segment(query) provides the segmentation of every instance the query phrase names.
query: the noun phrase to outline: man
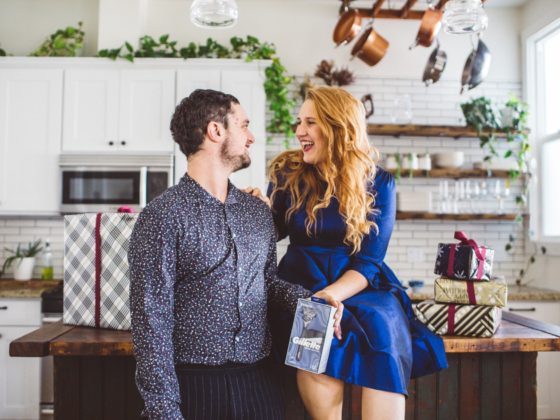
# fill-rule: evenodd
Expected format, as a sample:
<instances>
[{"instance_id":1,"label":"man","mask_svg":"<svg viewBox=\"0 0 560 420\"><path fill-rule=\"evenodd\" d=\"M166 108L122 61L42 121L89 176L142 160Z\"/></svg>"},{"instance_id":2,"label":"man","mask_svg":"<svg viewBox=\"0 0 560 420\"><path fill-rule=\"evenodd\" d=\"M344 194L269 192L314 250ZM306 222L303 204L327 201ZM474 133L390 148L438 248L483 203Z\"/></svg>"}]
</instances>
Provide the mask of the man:
<instances>
[{"instance_id":1,"label":"man","mask_svg":"<svg viewBox=\"0 0 560 420\"><path fill-rule=\"evenodd\" d=\"M151 202L139 216L130 241L132 335L137 366L136 382L145 404L144 414L151 418L183 419L283 419L283 404L274 377L269 374L267 360L270 350L270 340L266 316L268 303L277 304L294 311L298 298L311 295L307 290L276 278L276 235L270 211L262 201L237 189L228 180L229 174L250 165L249 148L255 141L245 112L235 97L213 90L196 90L177 106L171 122L172 135L188 159L188 172L179 183ZM332 301L338 308L336 324L340 322L342 305Z\"/></svg>"}]
</instances>

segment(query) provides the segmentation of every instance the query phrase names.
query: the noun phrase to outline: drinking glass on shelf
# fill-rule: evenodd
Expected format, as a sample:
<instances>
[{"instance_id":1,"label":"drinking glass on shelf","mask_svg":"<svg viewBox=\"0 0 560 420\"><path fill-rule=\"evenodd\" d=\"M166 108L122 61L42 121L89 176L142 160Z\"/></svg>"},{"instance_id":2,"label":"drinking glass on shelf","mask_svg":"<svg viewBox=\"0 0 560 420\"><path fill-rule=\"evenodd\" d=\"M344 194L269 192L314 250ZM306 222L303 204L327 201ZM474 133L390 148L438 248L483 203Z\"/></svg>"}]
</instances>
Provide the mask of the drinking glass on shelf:
<instances>
[{"instance_id":1,"label":"drinking glass on shelf","mask_svg":"<svg viewBox=\"0 0 560 420\"><path fill-rule=\"evenodd\" d=\"M449 184L448 180L440 180L439 185L439 197L438 212L441 213L445 213L449 212L449 207L448 203L449 199Z\"/></svg>"},{"instance_id":2,"label":"drinking glass on shelf","mask_svg":"<svg viewBox=\"0 0 560 420\"><path fill-rule=\"evenodd\" d=\"M480 213L484 213L483 209L485 208L488 194L488 186L486 181L482 180L480 183L480 201L481 199Z\"/></svg>"},{"instance_id":3,"label":"drinking glass on shelf","mask_svg":"<svg viewBox=\"0 0 560 420\"><path fill-rule=\"evenodd\" d=\"M465 212L468 213L468 212L473 213L473 203L472 196L471 181L467 179L467 180L464 181L465 189L464 187L465 195ZM468 210L467 208L468 205Z\"/></svg>"},{"instance_id":4,"label":"drinking glass on shelf","mask_svg":"<svg viewBox=\"0 0 560 420\"><path fill-rule=\"evenodd\" d=\"M474 181L473 184L472 196L473 198L471 202L471 209L474 214L478 211L478 202L480 195L480 186L478 181Z\"/></svg>"},{"instance_id":5,"label":"drinking glass on shelf","mask_svg":"<svg viewBox=\"0 0 560 420\"><path fill-rule=\"evenodd\" d=\"M503 212L503 197L504 197L502 193L503 188L502 186L502 182L499 178L495 180L494 189L494 195L495 197L498 201L498 214L502 214Z\"/></svg>"},{"instance_id":6,"label":"drinking glass on shelf","mask_svg":"<svg viewBox=\"0 0 560 420\"><path fill-rule=\"evenodd\" d=\"M394 124L407 124L411 122L412 118L412 105L411 96L408 94L402 94L404 95L399 95L395 98L392 113L391 119Z\"/></svg>"}]
</instances>

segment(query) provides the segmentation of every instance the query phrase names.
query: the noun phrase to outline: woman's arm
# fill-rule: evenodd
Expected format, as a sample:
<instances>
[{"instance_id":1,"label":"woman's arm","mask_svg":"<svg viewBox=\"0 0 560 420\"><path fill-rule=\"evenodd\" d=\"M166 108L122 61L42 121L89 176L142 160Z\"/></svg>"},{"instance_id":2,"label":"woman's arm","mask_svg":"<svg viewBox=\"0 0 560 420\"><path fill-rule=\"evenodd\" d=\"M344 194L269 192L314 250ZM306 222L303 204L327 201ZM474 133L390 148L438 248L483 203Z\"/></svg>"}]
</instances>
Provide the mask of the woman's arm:
<instances>
[{"instance_id":1,"label":"woman's arm","mask_svg":"<svg viewBox=\"0 0 560 420\"><path fill-rule=\"evenodd\" d=\"M391 174L384 172L377 176L374 185L376 192L375 208L377 212L373 217L379 231L372 229L369 235L363 238L360 251L353 256L345 273L336 281L318 293L322 292L331 295L336 299L342 301L353 296L366 288L369 283L374 289L378 287L379 278L378 274L386 254L396 217L396 203L395 182Z\"/></svg>"}]
</instances>

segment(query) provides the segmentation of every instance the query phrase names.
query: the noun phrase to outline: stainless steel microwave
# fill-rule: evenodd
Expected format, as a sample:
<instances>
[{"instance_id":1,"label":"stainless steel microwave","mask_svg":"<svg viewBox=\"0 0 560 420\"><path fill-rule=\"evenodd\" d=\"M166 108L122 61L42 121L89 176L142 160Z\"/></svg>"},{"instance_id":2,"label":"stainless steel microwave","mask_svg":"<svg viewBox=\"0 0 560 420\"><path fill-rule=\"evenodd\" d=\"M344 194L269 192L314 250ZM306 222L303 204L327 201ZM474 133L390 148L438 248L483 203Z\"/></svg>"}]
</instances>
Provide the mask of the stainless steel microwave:
<instances>
[{"instance_id":1,"label":"stainless steel microwave","mask_svg":"<svg viewBox=\"0 0 560 420\"><path fill-rule=\"evenodd\" d=\"M131 154L121 155L113 153L111 154L64 154L60 155L59 165L61 170L62 194L61 213L114 212L121 206L128 206L139 212L153 199L165 191L173 182L173 154Z\"/></svg>"}]
</instances>

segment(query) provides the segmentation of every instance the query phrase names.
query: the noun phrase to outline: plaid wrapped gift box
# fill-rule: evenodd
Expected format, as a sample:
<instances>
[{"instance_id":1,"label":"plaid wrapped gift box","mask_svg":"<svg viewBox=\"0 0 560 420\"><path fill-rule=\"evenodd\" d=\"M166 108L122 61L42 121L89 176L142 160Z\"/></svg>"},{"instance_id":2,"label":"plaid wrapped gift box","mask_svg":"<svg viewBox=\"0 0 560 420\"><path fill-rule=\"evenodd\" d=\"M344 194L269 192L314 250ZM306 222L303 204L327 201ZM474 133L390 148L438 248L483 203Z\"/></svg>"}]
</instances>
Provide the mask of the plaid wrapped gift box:
<instances>
[{"instance_id":1,"label":"plaid wrapped gift box","mask_svg":"<svg viewBox=\"0 0 560 420\"><path fill-rule=\"evenodd\" d=\"M67 324L126 330L130 328L129 285L130 285L128 261L127 256L129 241L134 225L137 219L137 214L121 213L103 213L65 216L64 244L65 242L64 265L63 321Z\"/></svg>"},{"instance_id":2,"label":"plaid wrapped gift box","mask_svg":"<svg viewBox=\"0 0 560 420\"><path fill-rule=\"evenodd\" d=\"M434 286L435 302L493 306L504 307L507 305L507 282L503 279L496 279L485 282L476 282L468 280L457 280L441 277L435 280Z\"/></svg>"},{"instance_id":3,"label":"plaid wrapped gift box","mask_svg":"<svg viewBox=\"0 0 560 420\"><path fill-rule=\"evenodd\" d=\"M468 279L482 281L488 281L492 275L492 266L494 254L494 249L482 246L478 246L474 240L468 239L464 232L456 231L455 238L461 241L459 244L447 244L439 243L438 248L434 273L440 275L446 276L447 278L463 280Z\"/></svg>"},{"instance_id":4,"label":"plaid wrapped gift box","mask_svg":"<svg viewBox=\"0 0 560 420\"><path fill-rule=\"evenodd\" d=\"M501 322L502 311L499 307L471 305L461 305L441 303L437 303L432 300L428 300L419 303L413 308L418 319L428 327L432 331L440 335L451 335L481 337L490 337L495 333Z\"/></svg>"}]
</instances>

